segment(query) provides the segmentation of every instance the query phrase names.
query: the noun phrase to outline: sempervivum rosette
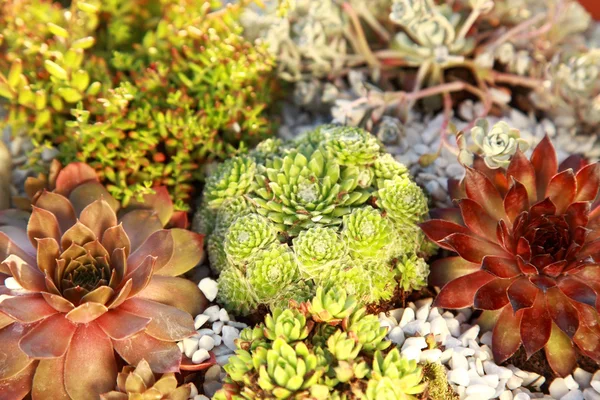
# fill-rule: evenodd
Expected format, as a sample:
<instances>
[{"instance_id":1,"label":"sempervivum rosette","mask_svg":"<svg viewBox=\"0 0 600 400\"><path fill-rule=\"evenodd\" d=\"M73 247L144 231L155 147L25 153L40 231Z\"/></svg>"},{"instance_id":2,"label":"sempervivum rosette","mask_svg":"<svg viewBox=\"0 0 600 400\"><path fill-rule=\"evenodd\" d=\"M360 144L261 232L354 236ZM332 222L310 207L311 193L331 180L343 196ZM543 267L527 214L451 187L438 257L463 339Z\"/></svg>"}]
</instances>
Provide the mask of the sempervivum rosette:
<instances>
[{"instance_id":1,"label":"sempervivum rosette","mask_svg":"<svg viewBox=\"0 0 600 400\"><path fill-rule=\"evenodd\" d=\"M464 182L456 195L460 209L444 210L445 219L432 220L421 224L425 233L441 247L456 252L455 256L436 261L431 268L432 283L443 287L436 300L436 306L447 308L473 307L484 310L496 319L492 347L497 362L502 362L514 354L522 344L529 356L543 348L550 365L559 375L569 374L575 364L576 350L600 362L600 335L598 294L600 290L600 203L597 198L600 184L600 165L575 162L572 158L559 167L551 141L547 137L535 148L530 161L518 150L506 168L489 169L481 158L476 159L473 168L468 168Z\"/></svg>"},{"instance_id":2,"label":"sempervivum rosette","mask_svg":"<svg viewBox=\"0 0 600 400\"><path fill-rule=\"evenodd\" d=\"M193 282L177 277L193 268L202 258L202 236L183 229L164 229L166 225L174 222L173 206L165 189L159 188L143 202L119 211L119 204L99 182L93 169L85 164L75 163L69 165L57 174L55 191L44 191L34 199L32 212L25 230L22 223L7 216L0 227L0 324L0 341L4 357L0 357L0 393L7 399L21 399L31 390L33 399L90 399L113 389L117 378L117 355L133 366L145 359L154 373L179 372L182 354L175 342L195 333L192 316L202 311L207 301Z\"/></svg>"},{"instance_id":3,"label":"sempervivum rosette","mask_svg":"<svg viewBox=\"0 0 600 400\"><path fill-rule=\"evenodd\" d=\"M421 189L408 177L406 168L384 152L377 139L363 129L325 125L291 141L276 144L267 141L252 153L225 162L207 180L200 216L213 214L215 222L209 234L208 249L212 269L220 273L218 299L231 312L246 314L256 310L259 305L286 305L289 300L303 301L311 297L316 286L329 287L340 284L363 303L372 303L391 298L399 284L394 261L404 256L422 260L426 252L422 246L424 238L416 223L423 220L428 211L426 199ZM402 289L413 290L414 279L418 274L412 272L403 278Z\"/></svg>"}]
</instances>

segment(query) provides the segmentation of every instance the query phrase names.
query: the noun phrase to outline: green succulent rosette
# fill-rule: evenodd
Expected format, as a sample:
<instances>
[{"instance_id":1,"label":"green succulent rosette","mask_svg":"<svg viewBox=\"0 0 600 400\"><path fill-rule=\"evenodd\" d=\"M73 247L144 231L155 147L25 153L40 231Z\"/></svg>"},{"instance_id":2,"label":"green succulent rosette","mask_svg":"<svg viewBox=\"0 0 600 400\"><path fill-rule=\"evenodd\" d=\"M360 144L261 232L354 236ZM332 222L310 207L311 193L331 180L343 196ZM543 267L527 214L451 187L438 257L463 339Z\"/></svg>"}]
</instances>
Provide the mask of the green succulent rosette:
<instances>
[{"instance_id":1,"label":"green succulent rosette","mask_svg":"<svg viewBox=\"0 0 600 400\"><path fill-rule=\"evenodd\" d=\"M271 299L276 298L282 288L286 288L294 282L298 276L298 265L293 252L288 245L274 243L265 249L259 250L251 263L247 267L248 282L250 283L259 299L267 302Z\"/></svg>"},{"instance_id":2,"label":"green succulent rosette","mask_svg":"<svg viewBox=\"0 0 600 400\"><path fill-rule=\"evenodd\" d=\"M405 291L412 289L417 290L421 289L427 285L427 280L429 273L429 266L424 259L413 254L409 256L405 255L397 261L396 268L399 275L398 280L401 288Z\"/></svg>"},{"instance_id":3,"label":"green succulent rosette","mask_svg":"<svg viewBox=\"0 0 600 400\"><path fill-rule=\"evenodd\" d=\"M252 286L241 271L234 266L230 266L221 271L218 281L219 290L217 294L217 301L221 304L228 310L233 310L243 315L250 313L258 306L258 302Z\"/></svg>"},{"instance_id":4,"label":"green succulent rosette","mask_svg":"<svg viewBox=\"0 0 600 400\"><path fill-rule=\"evenodd\" d=\"M357 259L364 259L383 258L382 254L388 253L390 248L395 244L397 232L394 229L392 221L382 215L381 211L369 206L353 210L351 213L343 217L343 227L341 233L342 237L348 248L352 256Z\"/></svg>"},{"instance_id":5,"label":"green succulent rosette","mask_svg":"<svg viewBox=\"0 0 600 400\"><path fill-rule=\"evenodd\" d=\"M234 222L238 218L244 216L253 212L253 208L250 202L245 197L240 195L226 200L221 204L216 213L214 227L214 231L218 232L220 231L227 230ZM216 211L212 210L212 214Z\"/></svg>"},{"instance_id":6,"label":"green succulent rosette","mask_svg":"<svg viewBox=\"0 0 600 400\"><path fill-rule=\"evenodd\" d=\"M229 264L228 258L223 245L225 237L224 232L216 232L208 237L207 242L207 251L211 269L217 273L219 273L226 268Z\"/></svg>"},{"instance_id":7,"label":"green succulent rosette","mask_svg":"<svg viewBox=\"0 0 600 400\"><path fill-rule=\"evenodd\" d=\"M376 181L377 187L382 187L385 181L406 175L408 171L406 167L395 159L391 154L387 153L379 156L374 162L372 168L374 173L374 177Z\"/></svg>"},{"instance_id":8,"label":"green succulent rosette","mask_svg":"<svg viewBox=\"0 0 600 400\"><path fill-rule=\"evenodd\" d=\"M245 156L238 156L229 159L219 165L215 171L207 178L204 190L204 201L210 209L218 208L226 199L246 194L249 190L254 180L256 172L256 162L251 157Z\"/></svg>"},{"instance_id":9,"label":"green succulent rosette","mask_svg":"<svg viewBox=\"0 0 600 400\"><path fill-rule=\"evenodd\" d=\"M266 352L266 359L258 361L262 364L259 371L258 385L264 390L270 393L276 398L283 399L291 397L296 392L308 389L319 381L324 372L324 367L319 365L317 356L311 353L307 346L301 342L292 347L282 339L275 339L272 348Z\"/></svg>"},{"instance_id":10,"label":"green succulent rosette","mask_svg":"<svg viewBox=\"0 0 600 400\"><path fill-rule=\"evenodd\" d=\"M387 328L381 326L377 317L373 315L367 314L365 307L357 310L349 317L348 326L348 331L352 333L356 338L358 342L362 345L365 352L372 353L378 350L386 350L391 344L391 342L384 340L387 333Z\"/></svg>"},{"instance_id":11,"label":"green succulent rosette","mask_svg":"<svg viewBox=\"0 0 600 400\"><path fill-rule=\"evenodd\" d=\"M273 224L265 218L256 214L249 214L238 218L230 226L224 236L224 250L230 260L234 263L242 264L252 259L255 254L277 240L277 233Z\"/></svg>"},{"instance_id":12,"label":"green succulent rosette","mask_svg":"<svg viewBox=\"0 0 600 400\"><path fill-rule=\"evenodd\" d=\"M385 211L387 216L397 222L408 225L414 225L424 217L428 212L427 199L421 188L406 176L396 177L396 178L384 181L382 186L376 193L377 205Z\"/></svg>"},{"instance_id":13,"label":"green succulent rosette","mask_svg":"<svg viewBox=\"0 0 600 400\"><path fill-rule=\"evenodd\" d=\"M334 286L329 289L325 290L321 287L317 288L316 294L308 306L308 309L314 319L327 323L338 322L345 318L350 316L357 306L357 302L356 298L349 296L346 290L340 288L344 286Z\"/></svg>"},{"instance_id":14,"label":"green succulent rosette","mask_svg":"<svg viewBox=\"0 0 600 400\"><path fill-rule=\"evenodd\" d=\"M316 278L327 272L330 267L344 258L347 252L346 243L341 239L340 235L336 229L329 227L313 227L299 233L297 237L293 239L293 248L298 261L301 273L308 278Z\"/></svg>"},{"instance_id":15,"label":"green succulent rosette","mask_svg":"<svg viewBox=\"0 0 600 400\"><path fill-rule=\"evenodd\" d=\"M364 130L359 128L337 127L324 130L324 139L322 142L322 146L330 157L336 160L339 164L347 166L365 166L373 164L378 157L381 151L381 146L376 138Z\"/></svg>"},{"instance_id":16,"label":"green succulent rosette","mask_svg":"<svg viewBox=\"0 0 600 400\"><path fill-rule=\"evenodd\" d=\"M312 328L312 324L307 324L306 316L298 310L276 308L273 312L265 317L265 325L264 334L267 339L274 340L279 337L288 343L292 343L306 338Z\"/></svg>"}]
</instances>

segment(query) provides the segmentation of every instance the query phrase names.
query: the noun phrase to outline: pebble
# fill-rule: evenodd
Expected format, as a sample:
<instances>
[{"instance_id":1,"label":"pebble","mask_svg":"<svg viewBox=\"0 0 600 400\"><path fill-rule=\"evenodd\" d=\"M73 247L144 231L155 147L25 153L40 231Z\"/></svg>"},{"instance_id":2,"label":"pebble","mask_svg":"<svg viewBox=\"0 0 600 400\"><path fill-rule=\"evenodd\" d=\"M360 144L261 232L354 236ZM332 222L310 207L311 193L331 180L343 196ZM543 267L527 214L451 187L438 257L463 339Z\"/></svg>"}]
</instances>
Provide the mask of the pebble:
<instances>
[{"instance_id":1,"label":"pebble","mask_svg":"<svg viewBox=\"0 0 600 400\"><path fill-rule=\"evenodd\" d=\"M235 351L236 347L234 342L239 336L239 330L231 326L227 325L223 327L222 332L222 336L223 342L227 347L233 351Z\"/></svg>"},{"instance_id":2,"label":"pebble","mask_svg":"<svg viewBox=\"0 0 600 400\"><path fill-rule=\"evenodd\" d=\"M215 321L212 326L212 330L217 334L220 334L224 325L224 322L220 321Z\"/></svg>"},{"instance_id":3,"label":"pebble","mask_svg":"<svg viewBox=\"0 0 600 400\"><path fill-rule=\"evenodd\" d=\"M557 399L560 399L569 392L569 388L566 383L564 378L557 378L550 384L549 389L549 391L551 396Z\"/></svg>"},{"instance_id":4,"label":"pebble","mask_svg":"<svg viewBox=\"0 0 600 400\"><path fill-rule=\"evenodd\" d=\"M204 349L208 351L212 350L215 346L215 341L213 337L208 335L204 335L206 336L201 337L198 342L198 346L200 349Z\"/></svg>"},{"instance_id":5,"label":"pebble","mask_svg":"<svg viewBox=\"0 0 600 400\"><path fill-rule=\"evenodd\" d=\"M209 359L210 359L210 355L208 351L205 349L201 348L194 352L192 357L192 362L196 364L199 364Z\"/></svg>"},{"instance_id":6,"label":"pebble","mask_svg":"<svg viewBox=\"0 0 600 400\"><path fill-rule=\"evenodd\" d=\"M404 331L399 326L395 326L395 327L389 331L388 336L389 340L393 342L393 343L397 345L401 345L405 342L405 338Z\"/></svg>"},{"instance_id":7,"label":"pebble","mask_svg":"<svg viewBox=\"0 0 600 400\"><path fill-rule=\"evenodd\" d=\"M212 302L216 298L218 291L218 285L216 281L208 277L203 279L199 282L198 286L204 295L208 300Z\"/></svg>"},{"instance_id":8,"label":"pebble","mask_svg":"<svg viewBox=\"0 0 600 400\"><path fill-rule=\"evenodd\" d=\"M189 338L185 338L183 341L183 347L185 355L189 358L191 358L194 353L198 350L198 339L197 339L193 337Z\"/></svg>"},{"instance_id":9,"label":"pebble","mask_svg":"<svg viewBox=\"0 0 600 400\"><path fill-rule=\"evenodd\" d=\"M194 320L194 326L196 330L201 329L202 326L208 321L209 317L209 316L204 314L200 314L196 316Z\"/></svg>"},{"instance_id":10,"label":"pebble","mask_svg":"<svg viewBox=\"0 0 600 400\"><path fill-rule=\"evenodd\" d=\"M209 318L208 321L211 322L217 321L219 318L219 313L220 309L218 305L214 305L207 308L207 309L202 313L210 317Z\"/></svg>"}]
</instances>

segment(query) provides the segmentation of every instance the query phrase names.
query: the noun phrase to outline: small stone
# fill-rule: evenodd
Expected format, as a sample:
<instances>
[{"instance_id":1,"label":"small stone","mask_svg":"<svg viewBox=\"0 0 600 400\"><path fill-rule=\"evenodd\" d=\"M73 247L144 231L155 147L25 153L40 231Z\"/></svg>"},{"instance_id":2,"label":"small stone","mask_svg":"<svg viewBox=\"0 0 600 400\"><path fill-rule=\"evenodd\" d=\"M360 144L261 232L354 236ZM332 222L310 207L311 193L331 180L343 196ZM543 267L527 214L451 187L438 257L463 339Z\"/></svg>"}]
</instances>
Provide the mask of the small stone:
<instances>
[{"instance_id":1,"label":"small stone","mask_svg":"<svg viewBox=\"0 0 600 400\"><path fill-rule=\"evenodd\" d=\"M585 400L600 400L600 393L599 393L595 390L592 388L586 388L585 390L584 388L583 395Z\"/></svg>"},{"instance_id":2,"label":"small stone","mask_svg":"<svg viewBox=\"0 0 600 400\"><path fill-rule=\"evenodd\" d=\"M220 334L224 325L224 322L220 321L215 321L212 326L212 330L217 334Z\"/></svg>"},{"instance_id":3,"label":"small stone","mask_svg":"<svg viewBox=\"0 0 600 400\"><path fill-rule=\"evenodd\" d=\"M427 321L427 319L429 315L430 310L430 306L429 305L425 305L418 309L416 313L416 319L422 321Z\"/></svg>"},{"instance_id":4,"label":"small stone","mask_svg":"<svg viewBox=\"0 0 600 400\"><path fill-rule=\"evenodd\" d=\"M194 326L197 331L199 329L208 321L209 317L209 316L204 314L200 314L196 316L194 320Z\"/></svg>"},{"instance_id":5,"label":"small stone","mask_svg":"<svg viewBox=\"0 0 600 400\"><path fill-rule=\"evenodd\" d=\"M209 397L208 397L204 395L197 395L193 397L193 400L210 400Z\"/></svg>"},{"instance_id":6,"label":"small stone","mask_svg":"<svg viewBox=\"0 0 600 400\"><path fill-rule=\"evenodd\" d=\"M417 337L410 337L405 340L402 346L402 349L413 346L419 348L419 349L423 349L427 348L427 343L425 337L419 337L421 336Z\"/></svg>"},{"instance_id":7,"label":"small stone","mask_svg":"<svg viewBox=\"0 0 600 400\"><path fill-rule=\"evenodd\" d=\"M195 364L199 364L209 359L210 359L210 355L208 351L205 349L198 349L198 350L194 352L192 357L192 362Z\"/></svg>"},{"instance_id":8,"label":"small stone","mask_svg":"<svg viewBox=\"0 0 600 400\"><path fill-rule=\"evenodd\" d=\"M421 362L425 362L434 363L439 361L443 352L439 349L428 349L430 350L425 350L421 352L420 356L420 360Z\"/></svg>"},{"instance_id":9,"label":"small stone","mask_svg":"<svg viewBox=\"0 0 600 400\"><path fill-rule=\"evenodd\" d=\"M453 348L460 347L462 346L462 342L454 337L450 336L447 336L445 340L442 341L442 344L447 348Z\"/></svg>"},{"instance_id":10,"label":"small stone","mask_svg":"<svg viewBox=\"0 0 600 400\"><path fill-rule=\"evenodd\" d=\"M499 395L499 400L513 400L513 395L511 391L507 390L504 390L500 396Z\"/></svg>"},{"instance_id":11,"label":"small stone","mask_svg":"<svg viewBox=\"0 0 600 400\"><path fill-rule=\"evenodd\" d=\"M488 386L495 388L498 386L500 381L498 375L492 374L488 374L490 375L484 375L483 378Z\"/></svg>"},{"instance_id":12,"label":"small stone","mask_svg":"<svg viewBox=\"0 0 600 400\"><path fill-rule=\"evenodd\" d=\"M236 349L236 346L234 342L239 336L240 331L237 329L230 326L224 326L222 330L222 336L223 342L227 347L233 351L237 350Z\"/></svg>"},{"instance_id":13,"label":"small stone","mask_svg":"<svg viewBox=\"0 0 600 400\"><path fill-rule=\"evenodd\" d=\"M198 286L204 295L208 300L212 302L216 298L218 291L218 285L216 281L208 277L203 279L199 282Z\"/></svg>"},{"instance_id":14,"label":"small stone","mask_svg":"<svg viewBox=\"0 0 600 400\"><path fill-rule=\"evenodd\" d=\"M448 364L448 363L451 359L452 355L454 354L454 350L452 348L448 348L444 350L440 358L440 363L444 364Z\"/></svg>"},{"instance_id":15,"label":"small stone","mask_svg":"<svg viewBox=\"0 0 600 400\"><path fill-rule=\"evenodd\" d=\"M227 322L227 325L231 326L238 329L243 329L247 327L248 327L248 325L244 323L230 320L230 321Z\"/></svg>"},{"instance_id":16,"label":"small stone","mask_svg":"<svg viewBox=\"0 0 600 400\"><path fill-rule=\"evenodd\" d=\"M215 346L215 342L212 336L204 335L198 342L198 346L200 349L204 349L208 351L212 350Z\"/></svg>"},{"instance_id":17,"label":"small stone","mask_svg":"<svg viewBox=\"0 0 600 400\"><path fill-rule=\"evenodd\" d=\"M212 322L217 321L219 318L219 311L220 309L218 305L214 305L214 306L209 307L202 313L204 314L208 316L209 316L209 321Z\"/></svg>"},{"instance_id":18,"label":"small stone","mask_svg":"<svg viewBox=\"0 0 600 400\"><path fill-rule=\"evenodd\" d=\"M564 382L568 389L572 391L573 390L579 389L579 385L574 379L572 375L568 375L568 376L564 378Z\"/></svg>"},{"instance_id":19,"label":"small stone","mask_svg":"<svg viewBox=\"0 0 600 400\"><path fill-rule=\"evenodd\" d=\"M403 344L405 340L405 336L403 331L401 327L397 326L396 325L388 334L389 340L393 342L393 343L397 345L401 345Z\"/></svg>"},{"instance_id":20,"label":"small stone","mask_svg":"<svg viewBox=\"0 0 600 400\"><path fill-rule=\"evenodd\" d=\"M417 346L409 346L401 350L401 352L402 356L409 360L413 360L418 361L420 360L421 349Z\"/></svg>"},{"instance_id":21,"label":"small stone","mask_svg":"<svg viewBox=\"0 0 600 400\"><path fill-rule=\"evenodd\" d=\"M449 331L453 337L459 337L460 335L460 323L457 319L453 318L451 319L446 319L446 323Z\"/></svg>"},{"instance_id":22,"label":"small stone","mask_svg":"<svg viewBox=\"0 0 600 400\"><path fill-rule=\"evenodd\" d=\"M212 352L216 357L227 354L230 354L234 351L232 350L224 344L222 342L222 344L215 347Z\"/></svg>"},{"instance_id":23,"label":"small stone","mask_svg":"<svg viewBox=\"0 0 600 400\"><path fill-rule=\"evenodd\" d=\"M508 380L506 385L508 389L513 390L514 390L520 387L523 381L522 378L519 377L515 375L512 375Z\"/></svg>"},{"instance_id":24,"label":"small stone","mask_svg":"<svg viewBox=\"0 0 600 400\"><path fill-rule=\"evenodd\" d=\"M448 380L453 383L462 386L468 386L469 384L470 379L467 370L463 368L457 368L459 369L454 369L448 372Z\"/></svg>"},{"instance_id":25,"label":"small stone","mask_svg":"<svg viewBox=\"0 0 600 400\"><path fill-rule=\"evenodd\" d=\"M400 308L396 309L389 311L389 315L391 319L392 317L396 322L397 320L396 326L398 323L398 321L400 321L402 316L404 312L404 309Z\"/></svg>"},{"instance_id":26,"label":"small stone","mask_svg":"<svg viewBox=\"0 0 600 400\"><path fill-rule=\"evenodd\" d=\"M431 327L431 332L435 335L439 335L441 336L441 340L442 342L444 338L445 340L446 335L450 335L450 332L448 328L445 319L440 316L430 321Z\"/></svg>"},{"instance_id":27,"label":"small stone","mask_svg":"<svg viewBox=\"0 0 600 400\"><path fill-rule=\"evenodd\" d=\"M401 328L404 328L409 322L414 321L415 317L415 315L414 311L410 308L406 308L403 313L401 318L398 324Z\"/></svg>"},{"instance_id":28,"label":"small stone","mask_svg":"<svg viewBox=\"0 0 600 400\"><path fill-rule=\"evenodd\" d=\"M230 319L230 318L227 312L223 307L219 312L219 320L225 322L229 321Z\"/></svg>"},{"instance_id":29,"label":"small stone","mask_svg":"<svg viewBox=\"0 0 600 400\"><path fill-rule=\"evenodd\" d=\"M458 339L462 341L465 346L467 345L469 340L475 340L477 337L479 333L480 329L479 325L474 325L459 336Z\"/></svg>"},{"instance_id":30,"label":"small stone","mask_svg":"<svg viewBox=\"0 0 600 400\"><path fill-rule=\"evenodd\" d=\"M217 335L212 335L212 337L214 341L215 346L217 346L221 345L222 341L222 340L221 336Z\"/></svg>"},{"instance_id":31,"label":"small stone","mask_svg":"<svg viewBox=\"0 0 600 400\"><path fill-rule=\"evenodd\" d=\"M184 351L183 342L181 341L176 343L178 344L177 345L181 352L183 353Z\"/></svg>"},{"instance_id":32,"label":"small stone","mask_svg":"<svg viewBox=\"0 0 600 400\"><path fill-rule=\"evenodd\" d=\"M532 398L526 393L519 393L514 396L513 400L529 400Z\"/></svg>"},{"instance_id":33,"label":"small stone","mask_svg":"<svg viewBox=\"0 0 600 400\"><path fill-rule=\"evenodd\" d=\"M424 336L431 333L431 323L420 320L414 320L405 325L402 329L404 330L405 335L412 336L419 335Z\"/></svg>"},{"instance_id":34,"label":"small stone","mask_svg":"<svg viewBox=\"0 0 600 400\"><path fill-rule=\"evenodd\" d=\"M439 308L435 307L433 309L432 307L429 313L429 316L427 317L427 321L430 322L439 317L441 317L439 310Z\"/></svg>"},{"instance_id":35,"label":"small stone","mask_svg":"<svg viewBox=\"0 0 600 400\"><path fill-rule=\"evenodd\" d=\"M468 369L469 365L467 359L464 355L454 352L451 359L450 364L451 368L454 369L460 369L458 368Z\"/></svg>"},{"instance_id":36,"label":"small stone","mask_svg":"<svg viewBox=\"0 0 600 400\"><path fill-rule=\"evenodd\" d=\"M600 371L598 371L593 374L590 384L596 391L596 392L600 393Z\"/></svg>"},{"instance_id":37,"label":"small stone","mask_svg":"<svg viewBox=\"0 0 600 400\"><path fill-rule=\"evenodd\" d=\"M479 384L474 385L467 386L466 393L469 396L478 396L473 398L482 399L492 399L495 393L495 389L488 386Z\"/></svg>"},{"instance_id":38,"label":"small stone","mask_svg":"<svg viewBox=\"0 0 600 400\"><path fill-rule=\"evenodd\" d=\"M586 388L590 386L590 383L592 379L593 374L584 370L580 368L576 368L573 373L573 377L574 379L578 384L580 388Z\"/></svg>"},{"instance_id":39,"label":"small stone","mask_svg":"<svg viewBox=\"0 0 600 400\"><path fill-rule=\"evenodd\" d=\"M197 330L197 332L198 338L204 335L211 335L215 333L212 329L211 329L203 328L205 329L201 329Z\"/></svg>"},{"instance_id":40,"label":"small stone","mask_svg":"<svg viewBox=\"0 0 600 400\"><path fill-rule=\"evenodd\" d=\"M492 338L493 332L491 331L487 331L489 332L485 332L480 338L480 343L488 346L492 346Z\"/></svg>"},{"instance_id":41,"label":"small stone","mask_svg":"<svg viewBox=\"0 0 600 400\"><path fill-rule=\"evenodd\" d=\"M550 384L549 389L549 391L551 396L556 399L560 399L569 392L569 389L565 382L565 379L561 378L557 378Z\"/></svg>"},{"instance_id":42,"label":"small stone","mask_svg":"<svg viewBox=\"0 0 600 400\"><path fill-rule=\"evenodd\" d=\"M222 384L220 382L216 381L212 381L208 382L204 382L203 387L204 394L208 396L210 398L212 398L217 391L222 388Z\"/></svg>"},{"instance_id":43,"label":"small stone","mask_svg":"<svg viewBox=\"0 0 600 400\"><path fill-rule=\"evenodd\" d=\"M190 338L185 338L183 341L183 347L185 355L189 358L192 358L193 354L198 350L198 339L192 337Z\"/></svg>"},{"instance_id":44,"label":"small stone","mask_svg":"<svg viewBox=\"0 0 600 400\"><path fill-rule=\"evenodd\" d=\"M220 379L221 367L218 365L212 365L206 372L204 376L204 380L207 381L217 381Z\"/></svg>"},{"instance_id":45,"label":"small stone","mask_svg":"<svg viewBox=\"0 0 600 400\"><path fill-rule=\"evenodd\" d=\"M486 374L494 374L498 375L500 379L509 379L513 376L513 372L509 369L501 366L496 365L494 362L490 361L484 361L483 364L484 369Z\"/></svg>"},{"instance_id":46,"label":"small stone","mask_svg":"<svg viewBox=\"0 0 600 400\"><path fill-rule=\"evenodd\" d=\"M234 355L233 353L229 353L231 354L226 354L216 357L216 361L218 365L223 366L227 364L229 360L230 357Z\"/></svg>"},{"instance_id":47,"label":"small stone","mask_svg":"<svg viewBox=\"0 0 600 400\"><path fill-rule=\"evenodd\" d=\"M192 398L193 398L198 395L198 390L196 386L192 383L190 387L190 393L189 397Z\"/></svg>"},{"instance_id":48,"label":"small stone","mask_svg":"<svg viewBox=\"0 0 600 400\"><path fill-rule=\"evenodd\" d=\"M572 390L570 391L559 400L584 400L583 392L581 390L577 389L576 390Z\"/></svg>"}]
</instances>

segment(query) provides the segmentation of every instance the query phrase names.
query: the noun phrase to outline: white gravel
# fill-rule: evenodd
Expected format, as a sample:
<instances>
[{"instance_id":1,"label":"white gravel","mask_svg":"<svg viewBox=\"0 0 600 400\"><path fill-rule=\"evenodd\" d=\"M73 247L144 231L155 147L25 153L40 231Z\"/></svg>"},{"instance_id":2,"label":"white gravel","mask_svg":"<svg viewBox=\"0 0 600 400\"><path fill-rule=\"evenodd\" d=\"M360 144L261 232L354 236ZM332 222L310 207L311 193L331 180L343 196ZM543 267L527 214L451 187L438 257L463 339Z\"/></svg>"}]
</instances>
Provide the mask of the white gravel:
<instances>
[{"instance_id":1,"label":"white gravel","mask_svg":"<svg viewBox=\"0 0 600 400\"><path fill-rule=\"evenodd\" d=\"M467 324L472 314L472 309L464 309L454 313L431 306L433 299L425 299L414 303L409 303L407 308L394 310L379 314L380 324L388 328L388 338L399 346L404 357L425 362L439 362L447 368L447 376L450 384L459 395L461 400L485 400L489 399L514 400L548 399L561 400L600 400L600 371L592 374L579 368L567 377L554 379L549 387L549 393L544 394L539 391L546 378L533 372L523 371L512 365L499 366L494 363L491 347L491 332L480 334L480 326ZM433 334L439 348L428 349L425 335Z\"/></svg>"}]
</instances>

